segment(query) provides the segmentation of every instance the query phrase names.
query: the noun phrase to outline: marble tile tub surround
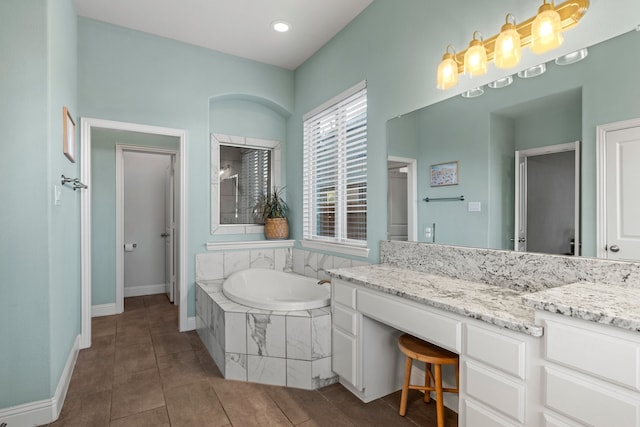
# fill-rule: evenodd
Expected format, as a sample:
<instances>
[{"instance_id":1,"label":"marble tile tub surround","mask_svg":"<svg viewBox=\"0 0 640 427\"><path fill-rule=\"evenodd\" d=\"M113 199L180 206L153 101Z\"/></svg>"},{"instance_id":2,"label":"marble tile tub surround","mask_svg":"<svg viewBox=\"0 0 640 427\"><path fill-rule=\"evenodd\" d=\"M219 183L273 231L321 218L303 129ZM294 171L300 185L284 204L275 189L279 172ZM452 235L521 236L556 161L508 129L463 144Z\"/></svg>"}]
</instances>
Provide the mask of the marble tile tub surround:
<instances>
[{"instance_id":1,"label":"marble tile tub surround","mask_svg":"<svg viewBox=\"0 0 640 427\"><path fill-rule=\"evenodd\" d=\"M222 250L196 254L196 280L217 280L227 278L234 272L250 268L268 268L280 271L290 272L319 279L330 279L327 271L334 268L346 268L369 264L367 262L331 255L323 254L295 248L261 248L246 250Z\"/></svg>"},{"instance_id":2,"label":"marble tile tub surround","mask_svg":"<svg viewBox=\"0 0 640 427\"><path fill-rule=\"evenodd\" d=\"M307 389L316 389L336 382L337 378L331 370L331 315L329 307L310 310L282 312L254 309L236 303L226 298L222 292L222 280L199 281L196 286L196 329L202 341L225 378L236 380Z\"/></svg>"},{"instance_id":3,"label":"marble tile tub surround","mask_svg":"<svg viewBox=\"0 0 640 427\"><path fill-rule=\"evenodd\" d=\"M437 275L510 288L517 291L534 292L576 282L589 282L597 284L607 284L640 289L640 263L614 261L601 259L541 254L411 242L381 241L380 248L380 263Z\"/></svg>"}]
</instances>

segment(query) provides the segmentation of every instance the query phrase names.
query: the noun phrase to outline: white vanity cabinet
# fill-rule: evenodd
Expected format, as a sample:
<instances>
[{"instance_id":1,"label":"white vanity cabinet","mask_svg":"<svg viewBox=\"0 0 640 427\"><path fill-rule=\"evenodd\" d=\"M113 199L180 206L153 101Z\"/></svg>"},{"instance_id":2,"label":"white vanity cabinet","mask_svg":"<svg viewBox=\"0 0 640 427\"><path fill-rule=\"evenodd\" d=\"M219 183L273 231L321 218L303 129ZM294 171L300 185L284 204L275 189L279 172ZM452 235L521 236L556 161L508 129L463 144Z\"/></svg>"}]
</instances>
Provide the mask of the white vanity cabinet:
<instances>
[{"instance_id":1,"label":"white vanity cabinet","mask_svg":"<svg viewBox=\"0 0 640 427\"><path fill-rule=\"evenodd\" d=\"M485 427L526 426L540 426L541 420L538 412L540 385L539 369L540 365L540 347L541 339L472 321L466 321L464 326L463 349L460 359L461 383L459 421L461 426Z\"/></svg>"},{"instance_id":2,"label":"white vanity cabinet","mask_svg":"<svg viewBox=\"0 0 640 427\"><path fill-rule=\"evenodd\" d=\"M537 311L536 318L545 328L544 344L543 385L542 398L544 406L544 418L546 427L587 425L597 427L640 427L640 334L619 328L541 311Z\"/></svg>"},{"instance_id":3,"label":"white vanity cabinet","mask_svg":"<svg viewBox=\"0 0 640 427\"><path fill-rule=\"evenodd\" d=\"M521 426L540 427L542 423L540 400L541 338L504 329L479 320L469 318L400 297L334 278L332 282L333 342L333 369L340 377L341 383L362 400L366 402L399 390L402 384L404 358L397 345L397 340L403 331L460 354L460 395L445 394L445 405L459 412L459 425L473 427L498 426ZM453 372L449 373L448 382L453 385Z\"/></svg>"}]
</instances>

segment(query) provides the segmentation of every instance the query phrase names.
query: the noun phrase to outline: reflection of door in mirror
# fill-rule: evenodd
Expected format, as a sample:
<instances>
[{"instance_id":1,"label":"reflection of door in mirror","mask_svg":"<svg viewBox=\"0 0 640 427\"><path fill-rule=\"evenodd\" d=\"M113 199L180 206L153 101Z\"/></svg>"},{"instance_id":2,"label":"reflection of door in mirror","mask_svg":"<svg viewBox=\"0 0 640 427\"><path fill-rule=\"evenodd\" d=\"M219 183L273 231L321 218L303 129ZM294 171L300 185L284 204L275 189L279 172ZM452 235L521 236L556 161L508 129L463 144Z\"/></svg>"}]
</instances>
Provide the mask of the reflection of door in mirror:
<instances>
[{"instance_id":1,"label":"reflection of door in mirror","mask_svg":"<svg viewBox=\"0 0 640 427\"><path fill-rule=\"evenodd\" d=\"M637 184L640 180L640 119L610 124L598 127L598 205L598 255L609 259L622 260L640 260L640 198L638 194Z\"/></svg>"},{"instance_id":2,"label":"reflection of door in mirror","mask_svg":"<svg viewBox=\"0 0 640 427\"><path fill-rule=\"evenodd\" d=\"M407 241L408 237L407 230L408 226L407 193L407 166L401 166L388 169L388 198L387 215L388 221L387 240Z\"/></svg>"},{"instance_id":3,"label":"reflection of door in mirror","mask_svg":"<svg viewBox=\"0 0 640 427\"><path fill-rule=\"evenodd\" d=\"M579 175L579 142L516 151L515 198L515 227L514 250L566 255L580 255L579 222Z\"/></svg>"}]
</instances>

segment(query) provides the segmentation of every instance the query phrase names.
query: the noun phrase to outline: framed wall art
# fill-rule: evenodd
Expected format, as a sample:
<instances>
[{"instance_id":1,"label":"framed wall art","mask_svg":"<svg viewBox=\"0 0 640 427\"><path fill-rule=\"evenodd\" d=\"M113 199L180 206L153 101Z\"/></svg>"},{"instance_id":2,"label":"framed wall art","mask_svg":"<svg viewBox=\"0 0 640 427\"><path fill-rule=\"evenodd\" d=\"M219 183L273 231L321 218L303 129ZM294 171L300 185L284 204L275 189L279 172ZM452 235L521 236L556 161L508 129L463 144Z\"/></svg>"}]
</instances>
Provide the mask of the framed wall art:
<instances>
[{"instance_id":1,"label":"framed wall art","mask_svg":"<svg viewBox=\"0 0 640 427\"><path fill-rule=\"evenodd\" d=\"M76 151L76 132L75 123L67 107L63 107L63 153L70 161L75 163Z\"/></svg>"},{"instance_id":2,"label":"framed wall art","mask_svg":"<svg viewBox=\"0 0 640 427\"><path fill-rule=\"evenodd\" d=\"M459 161L453 161L444 163L436 164L430 166L430 186L433 187L442 186L457 185L459 176Z\"/></svg>"}]
</instances>

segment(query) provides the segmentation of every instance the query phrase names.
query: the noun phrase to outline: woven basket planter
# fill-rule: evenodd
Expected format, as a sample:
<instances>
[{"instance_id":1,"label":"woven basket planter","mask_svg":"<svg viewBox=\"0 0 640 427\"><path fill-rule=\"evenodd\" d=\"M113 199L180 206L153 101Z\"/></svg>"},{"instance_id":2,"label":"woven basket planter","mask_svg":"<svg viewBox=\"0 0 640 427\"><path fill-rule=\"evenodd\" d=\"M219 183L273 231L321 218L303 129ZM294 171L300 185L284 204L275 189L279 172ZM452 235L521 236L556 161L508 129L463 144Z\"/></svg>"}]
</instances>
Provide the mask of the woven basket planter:
<instances>
[{"instance_id":1,"label":"woven basket planter","mask_svg":"<svg viewBox=\"0 0 640 427\"><path fill-rule=\"evenodd\" d=\"M287 239L289 235L289 229L288 222L286 218L266 218L264 228L265 238L270 240L273 239Z\"/></svg>"}]
</instances>

